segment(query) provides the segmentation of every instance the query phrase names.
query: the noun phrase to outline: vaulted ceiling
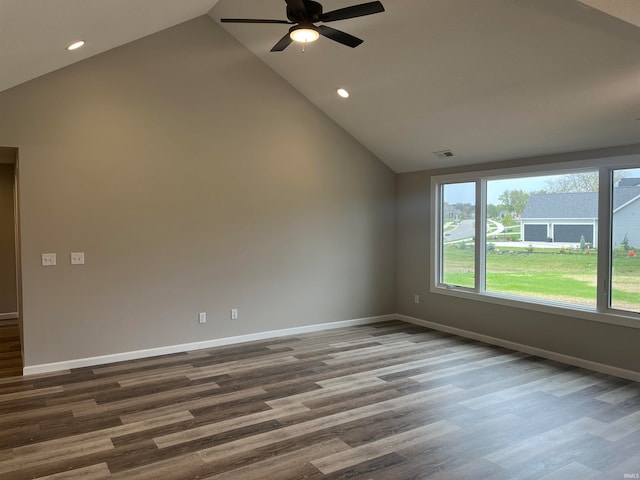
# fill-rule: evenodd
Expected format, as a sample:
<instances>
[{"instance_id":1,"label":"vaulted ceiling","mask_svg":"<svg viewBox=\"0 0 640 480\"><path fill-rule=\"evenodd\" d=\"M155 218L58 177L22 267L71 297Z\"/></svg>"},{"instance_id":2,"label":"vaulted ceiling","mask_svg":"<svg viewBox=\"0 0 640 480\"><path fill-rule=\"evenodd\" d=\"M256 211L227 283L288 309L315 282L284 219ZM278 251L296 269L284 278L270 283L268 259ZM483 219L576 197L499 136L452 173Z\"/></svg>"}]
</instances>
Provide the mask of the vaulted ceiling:
<instances>
[{"instance_id":1,"label":"vaulted ceiling","mask_svg":"<svg viewBox=\"0 0 640 480\"><path fill-rule=\"evenodd\" d=\"M294 43L280 54L268 51L287 31L287 24L219 24L396 172L401 172L640 143L640 2L633 0L407 0L382 0L386 12L330 24L364 40L355 50L323 38L304 49ZM215 22L224 17L286 18L284 0L55 0L0 0L0 91L207 12ZM325 12L355 4L359 0L323 0ZM69 53L64 47L80 37L88 42L84 48ZM335 95L338 87L346 88L352 95L346 100ZM432 152L452 150L454 157L441 159ZM275 115L287 115L285 104Z\"/></svg>"}]
</instances>

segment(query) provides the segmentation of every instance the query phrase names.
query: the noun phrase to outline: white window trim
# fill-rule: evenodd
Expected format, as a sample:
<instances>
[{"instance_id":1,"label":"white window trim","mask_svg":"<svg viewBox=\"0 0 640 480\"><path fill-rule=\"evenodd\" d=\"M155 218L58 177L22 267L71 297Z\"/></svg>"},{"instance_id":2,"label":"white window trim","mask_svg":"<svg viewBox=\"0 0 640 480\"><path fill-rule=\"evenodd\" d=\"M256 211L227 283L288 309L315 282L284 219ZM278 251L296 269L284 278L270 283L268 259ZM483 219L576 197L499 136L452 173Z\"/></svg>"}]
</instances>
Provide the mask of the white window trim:
<instances>
[{"instance_id":1,"label":"white window trim","mask_svg":"<svg viewBox=\"0 0 640 480\"><path fill-rule=\"evenodd\" d=\"M485 269L486 241L476 242L477 246L476 255L475 288L441 285L439 281L440 266L442 262L439 235L441 228L440 201L443 184L469 182L476 182L476 209L480 205L481 217L476 222L476 238L484 239L486 227L486 213L482 207L486 202L486 180L497 180L503 178L551 175L599 170L600 174L599 203L598 210L599 216L594 233L598 239L598 252L611 252L611 200L612 192L611 183L613 170L632 168L640 168L640 155L636 154L567 162L495 170L471 171L453 174L431 176L430 194L431 204L429 250L431 260L430 283L430 291L434 293L546 313L635 328L640 328L640 313L609 308L610 255L598 255L598 295L596 308L504 294L485 291Z\"/></svg>"}]
</instances>

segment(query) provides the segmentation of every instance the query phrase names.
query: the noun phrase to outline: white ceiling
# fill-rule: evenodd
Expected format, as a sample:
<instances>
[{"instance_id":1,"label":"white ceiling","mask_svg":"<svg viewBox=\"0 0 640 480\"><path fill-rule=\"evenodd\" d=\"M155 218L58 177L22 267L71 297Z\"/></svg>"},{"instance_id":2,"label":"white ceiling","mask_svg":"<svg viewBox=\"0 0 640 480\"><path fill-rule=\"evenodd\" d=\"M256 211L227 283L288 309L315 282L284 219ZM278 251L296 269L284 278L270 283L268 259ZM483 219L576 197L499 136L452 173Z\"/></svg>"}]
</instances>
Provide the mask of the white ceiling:
<instances>
[{"instance_id":1,"label":"white ceiling","mask_svg":"<svg viewBox=\"0 0 640 480\"><path fill-rule=\"evenodd\" d=\"M216 4L218 0L0 0L0 91L70 64L207 13ZM66 51L65 47L80 38L87 42L86 46L73 52Z\"/></svg>"},{"instance_id":2,"label":"white ceiling","mask_svg":"<svg viewBox=\"0 0 640 480\"><path fill-rule=\"evenodd\" d=\"M330 24L365 40L354 50L323 38L308 47L304 54L296 43L281 53L268 52L287 30L287 25L222 24L231 34L398 173L410 171L636 143L640 143L640 8L639 0L499 0L382 0L387 12ZM285 1L279 0L0 0L0 91L79 60L208 12L212 18L237 17L285 19ZM323 0L325 11L352 5L362 0ZM66 52L63 47L77 38L85 38L87 46L76 52ZM455 157L444 160L435 157L432 152L451 148ZM351 92L349 100L340 100L334 90L343 86Z\"/></svg>"}]
</instances>

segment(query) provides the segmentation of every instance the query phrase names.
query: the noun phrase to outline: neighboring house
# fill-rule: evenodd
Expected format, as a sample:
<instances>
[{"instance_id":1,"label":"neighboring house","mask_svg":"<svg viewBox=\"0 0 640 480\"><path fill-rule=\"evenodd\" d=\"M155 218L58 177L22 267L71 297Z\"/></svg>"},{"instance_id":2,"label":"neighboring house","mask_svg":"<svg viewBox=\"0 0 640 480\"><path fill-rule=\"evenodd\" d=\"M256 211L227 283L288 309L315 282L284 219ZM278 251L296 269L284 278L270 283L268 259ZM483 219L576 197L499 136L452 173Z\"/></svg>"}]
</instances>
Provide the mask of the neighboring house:
<instances>
[{"instance_id":1,"label":"neighboring house","mask_svg":"<svg viewBox=\"0 0 640 480\"><path fill-rule=\"evenodd\" d=\"M444 212L443 210L444 217L453 220L457 220L462 216L462 212L456 207L445 202L444 207Z\"/></svg>"},{"instance_id":2,"label":"neighboring house","mask_svg":"<svg viewBox=\"0 0 640 480\"><path fill-rule=\"evenodd\" d=\"M595 246L597 242L597 226L598 208L597 193L593 192L582 193L532 194L521 215L521 238L525 241L546 241L550 239L555 242L579 242L581 237L584 236L585 241Z\"/></svg>"},{"instance_id":3,"label":"neighboring house","mask_svg":"<svg viewBox=\"0 0 640 480\"><path fill-rule=\"evenodd\" d=\"M598 195L595 191L582 193L532 194L522 213L521 238L526 241L580 242L581 236L588 243L596 247L598 243L597 237L598 233L597 225ZM626 234L630 245L635 246L640 246L640 187L630 182L630 186L620 186L614 189L613 234L612 238L614 247L620 246ZM635 180L640 184L640 179L626 179Z\"/></svg>"},{"instance_id":4,"label":"neighboring house","mask_svg":"<svg viewBox=\"0 0 640 480\"><path fill-rule=\"evenodd\" d=\"M619 187L629 187L640 186L640 178L624 178L619 181L618 186Z\"/></svg>"},{"instance_id":5,"label":"neighboring house","mask_svg":"<svg viewBox=\"0 0 640 480\"><path fill-rule=\"evenodd\" d=\"M626 235L629 245L636 248L640 248L640 179L626 179L629 180L636 180L636 186L622 186L613 190L614 209L612 242L613 248L621 246Z\"/></svg>"}]
</instances>

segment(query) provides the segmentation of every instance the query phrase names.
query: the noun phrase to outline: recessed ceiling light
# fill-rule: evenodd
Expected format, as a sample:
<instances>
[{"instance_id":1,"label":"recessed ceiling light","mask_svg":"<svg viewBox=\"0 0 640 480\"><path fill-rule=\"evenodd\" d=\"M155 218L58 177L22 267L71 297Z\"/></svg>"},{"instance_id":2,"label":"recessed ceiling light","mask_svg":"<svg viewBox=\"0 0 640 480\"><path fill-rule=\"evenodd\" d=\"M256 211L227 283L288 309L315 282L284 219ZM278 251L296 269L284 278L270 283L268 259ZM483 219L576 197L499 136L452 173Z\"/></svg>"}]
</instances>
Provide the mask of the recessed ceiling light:
<instances>
[{"instance_id":1,"label":"recessed ceiling light","mask_svg":"<svg viewBox=\"0 0 640 480\"><path fill-rule=\"evenodd\" d=\"M66 49L70 51L78 49L85 45L85 41L83 40L79 40L67 46Z\"/></svg>"},{"instance_id":2,"label":"recessed ceiling light","mask_svg":"<svg viewBox=\"0 0 640 480\"><path fill-rule=\"evenodd\" d=\"M343 98L347 98L351 95L349 93L346 89L340 88L337 90L337 94L341 97Z\"/></svg>"}]
</instances>

